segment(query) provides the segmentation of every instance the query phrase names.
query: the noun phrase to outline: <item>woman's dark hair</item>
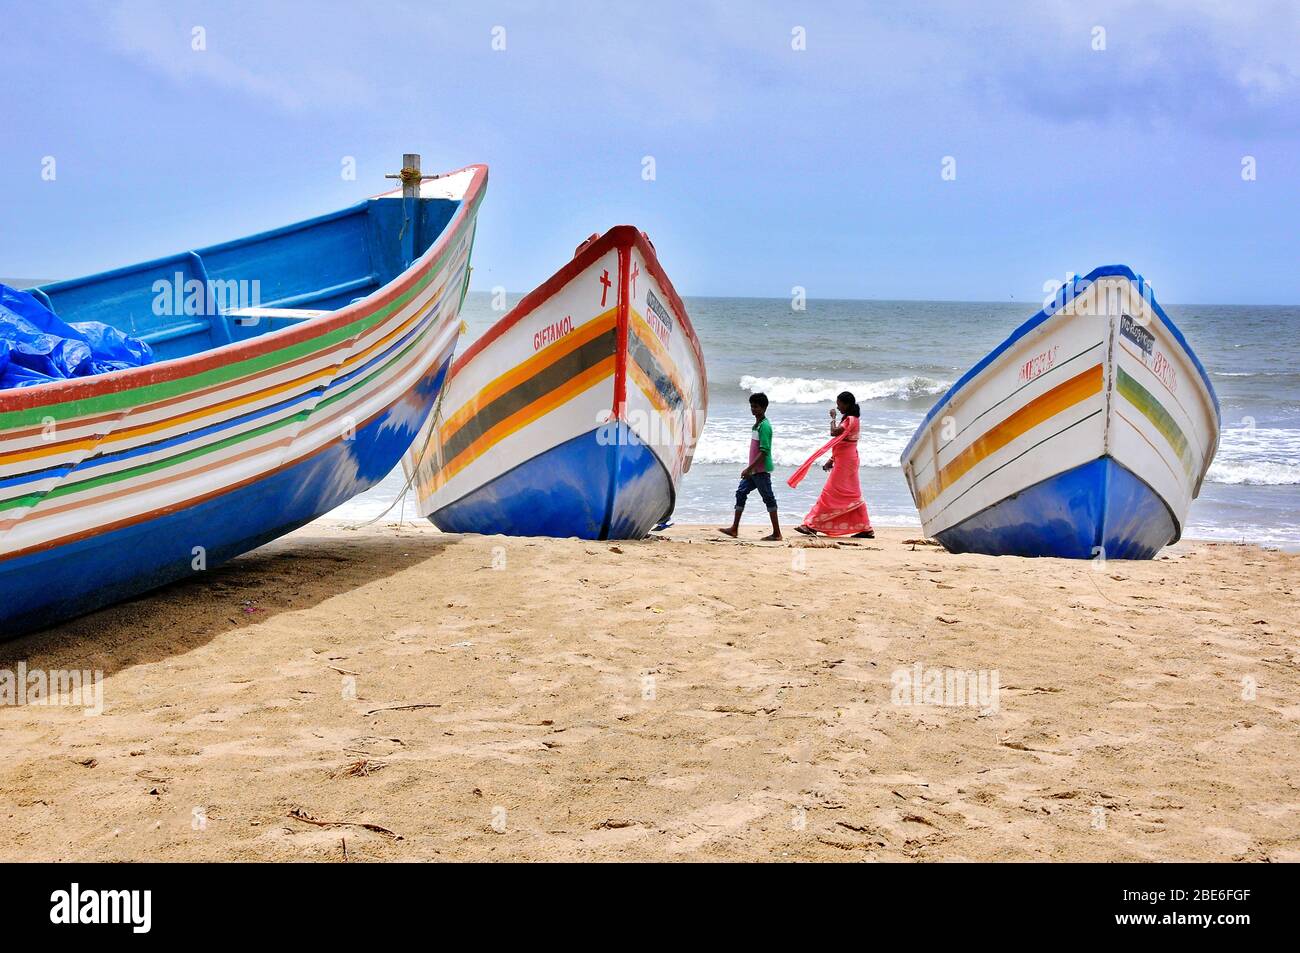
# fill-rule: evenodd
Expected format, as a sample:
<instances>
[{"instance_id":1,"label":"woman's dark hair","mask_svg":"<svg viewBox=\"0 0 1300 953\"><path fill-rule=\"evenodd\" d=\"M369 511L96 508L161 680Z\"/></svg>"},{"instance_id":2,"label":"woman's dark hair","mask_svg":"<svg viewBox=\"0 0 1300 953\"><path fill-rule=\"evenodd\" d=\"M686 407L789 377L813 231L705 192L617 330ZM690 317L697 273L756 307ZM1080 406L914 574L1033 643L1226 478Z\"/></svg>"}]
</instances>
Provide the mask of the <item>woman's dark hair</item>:
<instances>
[{"instance_id":1,"label":"woman's dark hair","mask_svg":"<svg viewBox=\"0 0 1300 953\"><path fill-rule=\"evenodd\" d=\"M837 400L850 406L850 410L845 413L845 416L857 417L860 418L860 408L851 392L845 391L838 395Z\"/></svg>"},{"instance_id":2,"label":"woman's dark hair","mask_svg":"<svg viewBox=\"0 0 1300 953\"><path fill-rule=\"evenodd\" d=\"M749 399L749 404L758 406L765 411L769 404L769 400L765 393L758 392L751 395Z\"/></svg>"}]
</instances>

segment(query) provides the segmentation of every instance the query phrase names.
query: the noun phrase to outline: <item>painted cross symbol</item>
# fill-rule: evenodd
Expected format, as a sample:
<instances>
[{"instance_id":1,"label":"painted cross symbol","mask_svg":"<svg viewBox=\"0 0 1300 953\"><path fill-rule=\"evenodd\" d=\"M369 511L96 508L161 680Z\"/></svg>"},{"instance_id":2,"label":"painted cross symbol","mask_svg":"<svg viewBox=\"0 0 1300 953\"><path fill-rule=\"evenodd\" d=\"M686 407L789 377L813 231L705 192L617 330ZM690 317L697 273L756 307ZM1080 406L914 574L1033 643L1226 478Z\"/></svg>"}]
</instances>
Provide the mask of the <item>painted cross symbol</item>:
<instances>
[{"instance_id":1,"label":"painted cross symbol","mask_svg":"<svg viewBox=\"0 0 1300 953\"><path fill-rule=\"evenodd\" d=\"M602 294L601 305L603 308L606 304L606 295L611 285L611 281L609 277L609 273L607 269L604 269L602 275L599 280L602 285Z\"/></svg>"},{"instance_id":2,"label":"painted cross symbol","mask_svg":"<svg viewBox=\"0 0 1300 953\"><path fill-rule=\"evenodd\" d=\"M633 269L630 275L631 283L632 297L636 298L636 281L639 274L639 266L633 261Z\"/></svg>"}]
</instances>

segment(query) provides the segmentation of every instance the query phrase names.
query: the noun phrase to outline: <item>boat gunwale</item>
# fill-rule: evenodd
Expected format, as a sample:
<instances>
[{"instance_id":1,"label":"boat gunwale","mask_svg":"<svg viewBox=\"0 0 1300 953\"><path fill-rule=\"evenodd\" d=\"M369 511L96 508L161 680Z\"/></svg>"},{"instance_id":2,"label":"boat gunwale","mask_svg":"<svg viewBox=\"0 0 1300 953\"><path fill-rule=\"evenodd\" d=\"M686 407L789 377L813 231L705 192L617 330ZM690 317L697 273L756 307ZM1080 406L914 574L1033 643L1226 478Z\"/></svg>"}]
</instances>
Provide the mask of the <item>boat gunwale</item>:
<instances>
[{"instance_id":1,"label":"boat gunwale","mask_svg":"<svg viewBox=\"0 0 1300 953\"><path fill-rule=\"evenodd\" d=\"M28 411L45 406L64 404L175 380L253 358L321 336L367 316L399 297L420 279L432 263L450 250L452 240L476 214L488 175L487 164L475 164L439 175L439 179L474 170L456 212L443 228L436 241L397 276L368 295L326 316L305 321L242 341L210 348L182 358L80 378L0 391L0 414ZM206 248L214 250L251 242L334 219L355 211L374 198L387 197L396 193L382 193L346 208ZM158 259L55 283L48 287L76 287L91 279L129 273L142 267L172 261L192 252L181 252Z\"/></svg>"},{"instance_id":2,"label":"boat gunwale","mask_svg":"<svg viewBox=\"0 0 1300 953\"><path fill-rule=\"evenodd\" d=\"M1084 292L1099 278L1122 277L1132 281L1183 350L1197 371L1214 408L1216 420L1216 435L1202 470L1207 469L1217 449L1218 439L1217 431L1221 428L1221 410L1218 397L1207 371L1181 331L1156 300L1144 278L1125 265L1103 265L1095 269L1072 284L1068 293L1036 313L1020 325L1004 340L961 376L929 410L917 428L900 456L900 463L905 467L922 436L935 416L967 385L1013 345L1030 332L1058 313L1068 304Z\"/></svg>"},{"instance_id":3,"label":"boat gunwale","mask_svg":"<svg viewBox=\"0 0 1300 953\"><path fill-rule=\"evenodd\" d=\"M492 343L566 287L593 262L612 249L628 249L635 247L641 252L651 273L664 291L682 327L696 359L701 380L707 380L706 367L697 334L681 299L658 260L654 247L636 226L624 224L613 226L597 239L580 248L574 256L544 282L528 293L505 315L494 324L457 358L453 364L449 380ZM708 396L706 387L702 395L702 409L707 412Z\"/></svg>"}]
</instances>

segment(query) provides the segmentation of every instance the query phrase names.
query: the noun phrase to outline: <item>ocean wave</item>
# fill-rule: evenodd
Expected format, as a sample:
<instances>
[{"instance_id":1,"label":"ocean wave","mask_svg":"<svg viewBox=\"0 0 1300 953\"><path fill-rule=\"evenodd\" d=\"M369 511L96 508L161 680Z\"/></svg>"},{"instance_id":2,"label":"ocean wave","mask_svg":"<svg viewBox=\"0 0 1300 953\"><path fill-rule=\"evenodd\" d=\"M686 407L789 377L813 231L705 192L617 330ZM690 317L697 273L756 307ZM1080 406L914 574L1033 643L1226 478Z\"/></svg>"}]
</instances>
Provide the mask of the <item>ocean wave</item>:
<instances>
[{"instance_id":1,"label":"ocean wave","mask_svg":"<svg viewBox=\"0 0 1300 953\"><path fill-rule=\"evenodd\" d=\"M1252 458L1260 457L1282 461L1300 462L1300 430L1288 428L1228 425L1223 427L1220 435L1219 456L1230 455Z\"/></svg>"},{"instance_id":2,"label":"ocean wave","mask_svg":"<svg viewBox=\"0 0 1300 953\"><path fill-rule=\"evenodd\" d=\"M1225 427L1221 432L1218 453L1207 475L1208 482L1230 485L1300 485L1300 429L1265 427Z\"/></svg>"},{"instance_id":3,"label":"ocean wave","mask_svg":"<svg viewBox=\"0 0 1300 953\"><path fill-rule=\"evenodd\" d=\"M1218 378L1295 378L1300 376L1295 370L1282 370L1221 371L1217 370L1210 372L1210 376Z\"/></svg>"},{"instance_id":4,"label":"ocean wave","mask_svg":"<svg viewBox=\"0 0 1300 953\"><path fill-rule=\"evenodd\" d=\"M766 393L772 403L795 404L832 402L840 392L848 390L853 393L859 402L889 399L906 401L933 398L947 391L952 382L939 380L919 375L892 378L880 381L847 381L783 377L763 377L744 375L738 384L743 391Z\"/></svg>"},{"instance_id":5,"label":"ocean wave","mask_svg":"<svg viewBox=\"0 0 1300 953\"><path fill-rule=\"evenodd\" d=\"M1236 462L1216 460L1211 466L1206 478L1208 482L1227 485L1248 485L1267 486L1300 485L1300 464L1265 461Z\"/></svg>"},{"instance_id":6,"label":"ocean wave","mask_svg":"<svg viewBox=\"0 0 1300 953\"><path fill-rule=\"evenodd\" d=\"M1218 541L1239 543L1244 542L1268 546L1277 546L1287 550L1294 550L1300 546L1300 527L1293 524L1287 525L1260 525L1236 523L1219 524L1193 520L1185 527L1183 539Z\"/></svg>"}]
</instances>

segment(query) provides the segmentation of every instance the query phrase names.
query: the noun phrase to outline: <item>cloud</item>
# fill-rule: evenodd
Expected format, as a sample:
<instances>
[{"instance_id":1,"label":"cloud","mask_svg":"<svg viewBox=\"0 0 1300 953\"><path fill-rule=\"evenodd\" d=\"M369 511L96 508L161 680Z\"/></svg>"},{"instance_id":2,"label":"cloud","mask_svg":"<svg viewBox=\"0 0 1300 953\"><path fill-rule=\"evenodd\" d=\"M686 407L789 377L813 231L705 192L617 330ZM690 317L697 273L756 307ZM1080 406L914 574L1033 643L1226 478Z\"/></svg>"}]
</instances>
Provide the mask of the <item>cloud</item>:
<instances>
[{"instance_id":1,"label":"cloud","mask_svg":"<svg viewBox=\"0 0 1300 953\"><path fill-rule=\"evenodd\" d=\"M899 5L818 4L800 8L773 2L660 3L649 7L590 2L548 8L509 2L432 7L412 0L393 0L381 10L346 4L165 4L154 0L124 0L105 15L111 48L180 85L226 89L289 113L395 108L445 114L466 96L482 106L478 115L543 116L589 108L592 124L630 122L656 130L681 124L704 128L748 117L786 116L795 124L808 109L827 105L853 117L982 117L998 121L1016 115L1055 124L1085 122L1194 130L1215 135L1294 135L1300 132L1300 4L1293 0L1225 4L1212 0L1094 0L1090 3L941 0ZM508 52L490 51L490 30L505 27ZM792 27L807 28L807 52L790 50ZM207 50L191 49L193 26L207 28ZM1093 49L1094 29L1105 30L1105 50Z\"/></svg>"},{"instance_id":2,"label":"cloud","mask_svg":"<svg viewBox=\"0 0 1300 953\"><path fill-rule=\"evenodd\" d=\"M1300 132L1300 9L1292 2L1218 4L1198 0L1144 5L1115 1L1078 5L1055 2L1026 7L1004 4L986 8L982 22L963 8L941 22L938 28L954 39L956 62L977 96L1007 102L1043 119L1061 122L1116 119L1157 127L1190 127L1219 135L1293 135ZM1097 30L1103 31L1104 49L1093 48Z\"/></svg>"},{"instance_id":3,"label":"cloud","mask_svg":"<svg viewBox=\"0 0 1300 953\"><path fill-rule=\"evenodd\" d=\"M341 65L359 58L352 44L356 35L347 20L356 12L343 9L323 18L315 7L277 4L264 9L170 4L151 0L126 0L103 10L105 35L110 48L181 86L213 86L233 91L287 112L367 105L376 99L375 89L365 74Z\"/></svg>"},{"instance_id":4,"label":"cloud","mask_svg":"<svg viewBox=\"0 0 1300 953\"><path fill-rule=\"evenodd\" d=\"M1217 0L1093 0L1089 2L993 0L975 5L965 0L936 0L926 3L871 6L821 5L788 12L771 6L724 31L729 46L721 55L764 68L777 68L784 83L801 85L803 91L869 105L874 114L895 108L937 121L960 112L1001 121L1016 113L1055 124L1095 121L1161 128L1178 127L1216 135L1294 135L1300 132L1300 4L1294 0L1224 3ZM793 22L808 26L808 52L792 61L780 38ZM1102 31L1105 49L1093 49L1097 30Z\"/></svg>"}]
</instances>

